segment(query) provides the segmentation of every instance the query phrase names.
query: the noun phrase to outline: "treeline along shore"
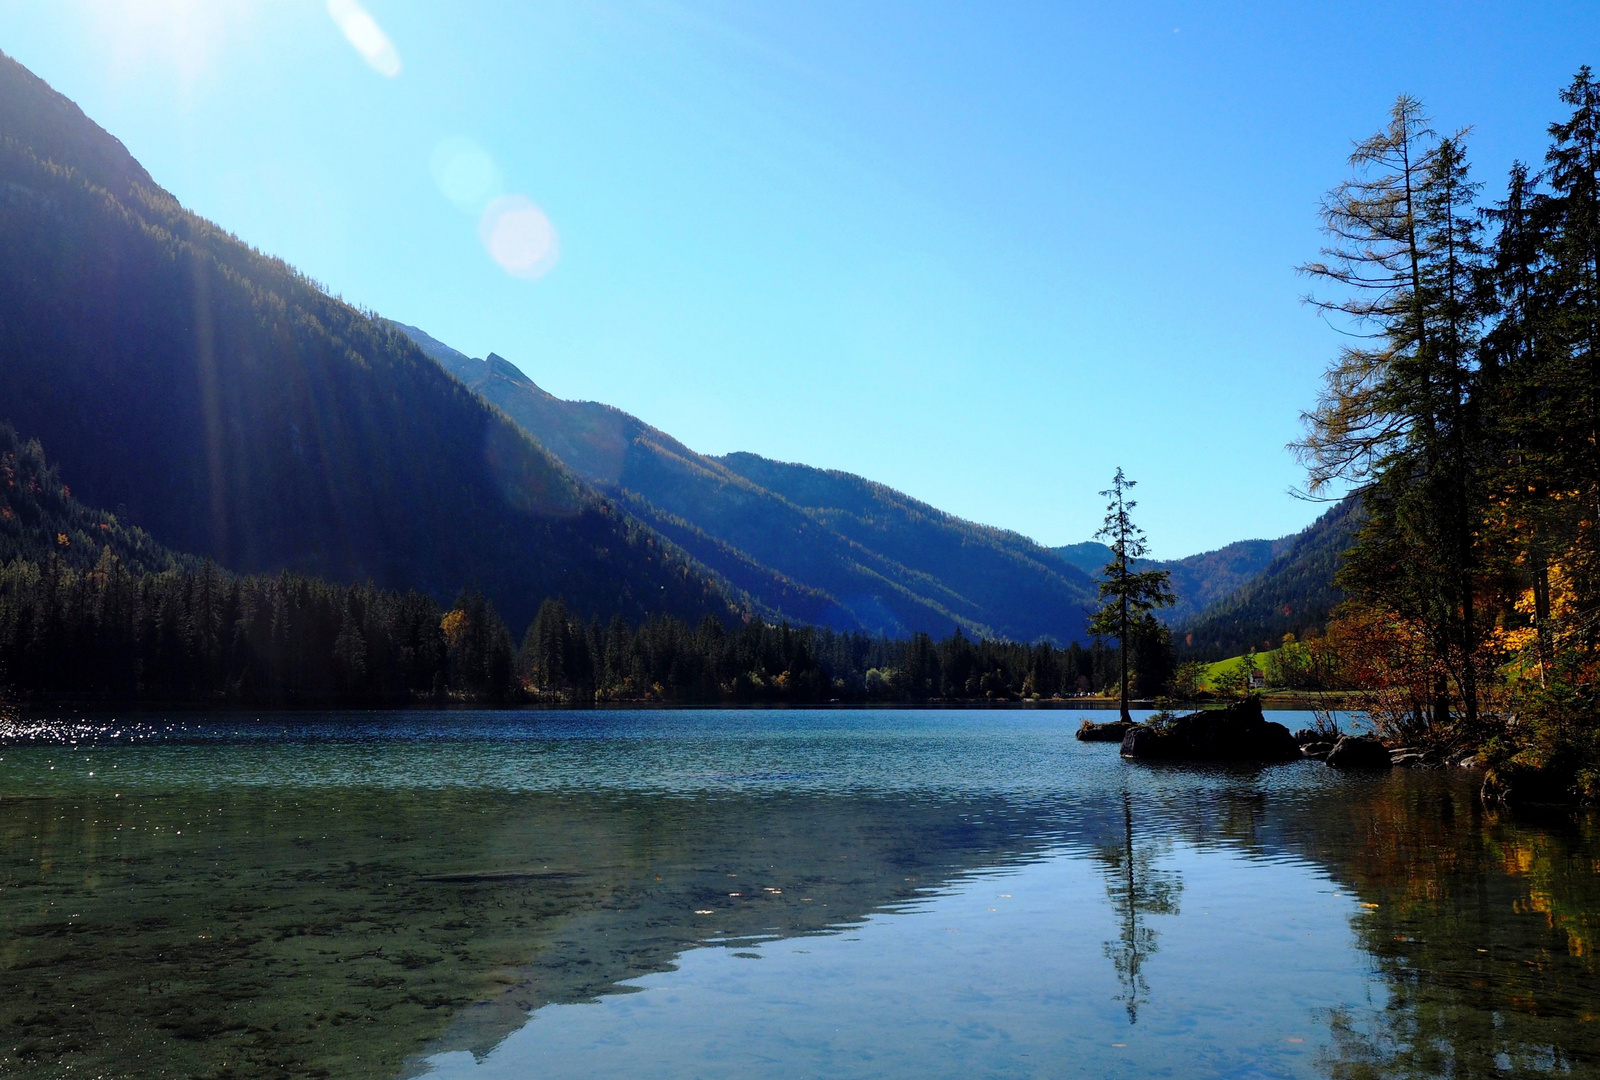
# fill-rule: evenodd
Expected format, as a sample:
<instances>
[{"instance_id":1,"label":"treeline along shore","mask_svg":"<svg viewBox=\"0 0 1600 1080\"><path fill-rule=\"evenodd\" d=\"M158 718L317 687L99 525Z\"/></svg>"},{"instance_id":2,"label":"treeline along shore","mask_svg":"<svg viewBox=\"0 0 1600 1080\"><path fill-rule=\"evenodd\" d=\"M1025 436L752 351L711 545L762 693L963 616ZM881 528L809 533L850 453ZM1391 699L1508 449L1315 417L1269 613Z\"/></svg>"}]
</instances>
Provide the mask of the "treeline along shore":
<instances>
[{"instance_id":1,"label":"treeline along shore","mask_svg":"<svg viewBox=\"0 0 1600 1080\"><path fill-rule=\"evenodd\" d=\"M664 612L631 621L613 610L585 618L560 599L544 600L518 640L485 593L468 587L447 608L420 591L333 582L299 573L235 574L208 560L175 553L115 513L88 507L75 498L39 445L0 421L0 699L108 704L213 703L283 707L381 707L430 702L671 703L984 702L1097 692L1115 680L1119 657L1114 647L976 640L958 632L939 642L922 633L903 639L787 624L749 611L690 619Z\"/></svg>"},{"instance_id":2,"label":"treeline along shore","mask_svg":"<svg viewBox=\"0 0 1600 1080\"><path fill-rule=\"evenodd\" d=\"M1359 491L1364 517L1337 575L1346 600L1328 627L1343 672L1366 691L1362 705L1379 732L1393 742L1475 751L1488 763L1486 795L1600 799L1600 81L1584 66L1560 94L1564 115L1551 124L1541 169L1517 163L1488 196L1470 171L1466 129L1439 134L1417 99L1399 96L1384 127L1353 147L1350 177L1328 193L1321 208L1327 246L1301 270L1314 282L1313 304L1349 332L1328 367L1324 387L1297 445L1314 492Z\"/></svg>"},{"instance_id":3,"label":"treeline along shore","mask_svg":"<svg viewBox=\"0 0 1600 1080\"><path fill-rule=\"evenodd\" d=\"M78 569L65 559L14 560L0 568L0 684L23 701L215 703L285 707L384 706L459 701L504 704L534 702L774 703L988 701L1044 698L1100 689L1116 678L1116 649L975 640L959 633L937 643L924 633L902 640L753 620L731 627L709 615L695 625L668 615L631 625L618 615L606 622L578 618L559 600L545 601L518 644L502 618L480 592L465 590L447 610L420 593L338 585L286 572L268 576L235 576L208 562L158 571L131 572L107 545L93 566Z\"/></svg>"}]
</instances>

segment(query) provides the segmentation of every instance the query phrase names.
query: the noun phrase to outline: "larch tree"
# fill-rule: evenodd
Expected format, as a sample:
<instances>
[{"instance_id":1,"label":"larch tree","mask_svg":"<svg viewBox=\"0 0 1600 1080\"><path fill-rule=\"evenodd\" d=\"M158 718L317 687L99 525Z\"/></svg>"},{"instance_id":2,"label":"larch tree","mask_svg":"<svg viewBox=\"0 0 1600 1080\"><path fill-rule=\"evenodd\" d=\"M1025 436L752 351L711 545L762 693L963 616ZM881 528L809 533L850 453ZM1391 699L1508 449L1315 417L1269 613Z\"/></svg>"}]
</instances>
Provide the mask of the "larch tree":
<instances>
[{"instance_id":1,"label":"larch tree","mask_svg":"<svg viewBox=\"0 0 1600 1080\"><path fill-rule=\"evenodd\" d=\"M1142 530L1133 522L1131 514L1137 503L1126 496L1137 483L1126 478L1119 466L1110 488L1099 493L1108 500L1105 518L1095 537L1106 541L1112 552L1111 558L1103 569L1099 583L1100 606L1090 622L1090 632L1097 635L1115 636L1119 642L1120 664L1120 719L1131 723L1129 708L1129 659L1133 644L1133 635L1154 608L1170 606L1176 599L1169 586L1170 573L1164 570L1137 570L1135 564L1147 554L1147 540Z\"/></svg>"},{"instance_id":2,"label":"larch tree","mask_svg":"<svg viewBox=\"0 0 1600 1080\"><path fill-rule=\"evenodd\" d=\"M1306 435L1295 447L1308 469L1311 491L1317 494L1339 481L1362 491L1367 520L1339 575L1350 594L1390 612L1427 640L1431 659L1429 715L1416 722L1445 727L1458 700L1469 728L1477 723L1480 625L1476 592L1481 465L1475 392L1483 315L1481 227L1460 135L1439 139L1414 98L1400 96L1384 129L1356 146L1350 158L1353 176L1329 193L1322 210L1324 231L1333 239L1320 260L1300 269L1334 288L1332 298L1307 298L1322 311L1346 316L1354 325L1356 342L1341 348L1315 409L1305 415Z\"/></svg>"}]
</instances>

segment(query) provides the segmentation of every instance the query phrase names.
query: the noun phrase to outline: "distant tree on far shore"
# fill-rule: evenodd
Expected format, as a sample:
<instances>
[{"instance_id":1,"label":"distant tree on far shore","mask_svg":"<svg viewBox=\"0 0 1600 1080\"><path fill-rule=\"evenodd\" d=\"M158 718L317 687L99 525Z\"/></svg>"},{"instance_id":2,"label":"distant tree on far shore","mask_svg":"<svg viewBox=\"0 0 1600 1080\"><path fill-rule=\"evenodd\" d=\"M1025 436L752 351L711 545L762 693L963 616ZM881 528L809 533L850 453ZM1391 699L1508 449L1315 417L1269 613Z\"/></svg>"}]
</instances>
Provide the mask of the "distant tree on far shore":
<instances>
[{"instance_id":1,"label":"distant tree on far shore","mask_svg":"<svg viewBox=\"0 0 1600 1080\"><path fill-rule=\"evenodd\" d=\"M1204 662L1190 660L1180 663L1176 667L1170 685L1170 696L1177 701L1194 701L1203 690L1208 666Z\"/></svg>"}]
</instances>

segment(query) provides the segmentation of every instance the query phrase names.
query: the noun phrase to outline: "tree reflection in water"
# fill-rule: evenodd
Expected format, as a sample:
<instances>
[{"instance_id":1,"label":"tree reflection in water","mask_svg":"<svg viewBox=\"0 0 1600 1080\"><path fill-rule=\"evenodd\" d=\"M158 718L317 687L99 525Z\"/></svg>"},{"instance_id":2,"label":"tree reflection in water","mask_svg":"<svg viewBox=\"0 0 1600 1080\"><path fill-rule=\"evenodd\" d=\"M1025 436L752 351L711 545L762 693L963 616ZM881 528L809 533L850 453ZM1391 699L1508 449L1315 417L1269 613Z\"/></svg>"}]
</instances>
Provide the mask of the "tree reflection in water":
<instances>
[{"instance_id":1,"label":"tree reflection in water","mask_svg":"<svg viewBox=\"0 0 1600 1080\"><path fill-rule=\"evenodd\" d=\"M1119 999L1124 1002L1130 1025L1137 1023L1139 1006L1148 1000L1148 985L1144 972L1145 961L1157 951L1157 933L1142 917L1150 915L1177 915L1182 883L1177 872L1155 869L1155 860L1164 849L1148 838L1136 851L1131 794L1123 792L1124 835L1121 847L1100 847L1099 856L1107 863L1106 876L1108 898L1119 919L1119 932L1116 938L1105 943L1104 953L1112 962L1122 987Z\"/></svg>"},{"instance_id":2,"label":"tree reflection in water","mask_svg":"<svg viewBox=\"0 0 1600 1080\"><path fill-rule=\"evenodd\" d=\"M542 1007L609 997L705 946L851 931L836 950L845 971L870 969L881 937L846 947L869 919L892 936L949 901L959 910L971 882L1038 863L1084 907L1108 903L1116 929L1108 933L1046 897L984 911L986 930L1012 967L987 971L989 987L1035 976L1042 1023L994 1010L995 1026L963 1029L1062 1058L1085 1049L1088 1030L1145 1024L1145 1072L1124 1056L1084 1075L1163 1075L1184 1038L1196 1052L1184 1075L1324 1075L1338 1080L1523 1075L1600 1076L1600 821L1591 810L1496 815L1483 809L1471 774L1424 771L1350 777L1313 765L1248 768L1131 768L1047 715L1005 714L991 723L962 714L672 714L581 716L509 721L409 715L326 722L329 734L260 736L244 724L180 730L164 743L79 744L72 728L55 744L0 743L0 1076L395 1077L442 1053L489 1054ZM1277 976L1284 998L1182 1004L1209 993L1221 962ZM950 977L963 987L947 1016L971 1021L967 976L984 976L975 938L939 938ZM1197 918L1216 888L1231 909L1177 934L1180 895ZM1086 964L1103 976L1105 956L1119 983L1047 992ZM914 1018L942 1017L909 982L892 992ZM773 1032L808 1005L780 995L772 1003ZM1300 913L1320 904L1315 940Z\"/></svg>"},{"instance_id":3,"label":"tree reflection in water","mask_svg":"<svg viewBox=\"0 0 1600 1080\"><path fill-rule=\"evenodd\" d=\"M1594 810L1499 813L1484 808L1469 784L1396 776L1339 805L1328 799L1316 829L1305 834L1306 854L1322 862L1362 903L1352 927L1387 992L1369 1007L1341 1006L1326 1014L1334 1041L1321 1069L1334 1080L1535 1075L1600 1076L1600 1022L1594 990L1600 982L1600 859L1595 856L1600 825Z\"/></svg>"}]
</instances>

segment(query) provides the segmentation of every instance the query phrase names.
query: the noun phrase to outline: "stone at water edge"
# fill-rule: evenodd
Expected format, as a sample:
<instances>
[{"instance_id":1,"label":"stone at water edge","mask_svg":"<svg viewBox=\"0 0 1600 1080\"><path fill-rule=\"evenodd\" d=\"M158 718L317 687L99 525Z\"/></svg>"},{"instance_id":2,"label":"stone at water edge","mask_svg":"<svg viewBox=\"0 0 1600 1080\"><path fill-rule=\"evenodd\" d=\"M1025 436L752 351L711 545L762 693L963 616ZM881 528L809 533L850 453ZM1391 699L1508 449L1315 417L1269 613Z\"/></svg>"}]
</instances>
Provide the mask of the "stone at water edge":
<instances>
[{"instance_id":1,"label":"stone at water edge","mask_svg":"<svg viewBox=\"0 0 1600 1080\"><path fill-rule=\"evenodd\" d=\"M1387 769L1391 767L1391 759L1388 749L1376 739L1368 736L1343 736L1335 744L1325 762L1331 767L1345 769Z\"/></svg>"},{"instance_id":2,"label":"stone at water edge","mask_svg":"<svg viewBox=\"0 0 1600 1080\"><path fill-rule=\"evenodd\" d=\"M1578 782L1577 764L1570 760L1559 760L1540 767L1513 760L1491 764L1487 769L1480 794L1483 801L1508 805L1540 804L1571 805L1586 801Z\"/></svg>"},{"instance_id":3,"label":"stone at water edge","mask_svg":"<svg viewBox=\"0 0 1600 1080\"><path fill-rule=\"evenodd\" d=\"M1325 761L1334 748L1335 743L1322 741L1311 741L1300 744L1302 756L1312 760Z\"/></svg>"},{"instance_id":4,"label":"stone at water edge","mask_svg":"<svg viewBox=\"0 0 1600 1080\"><path fill-rule=\"evenodd\" d=\"M1098 723L1085 719L1075 734L1075 738L1081 741L1098 742L1122 742L1128 730L1133 726L1130 722L1114 721Z\"/></svg>"},{"instance_id":5,"label":"stone at water edge","mask_svg":"<svg viewBox=\"0 0 1600 1080\"><path fill-rule=\"evenodd\" d=\"M1283 725L1265 720L1259 698L1253 697L1219 710L1202 710L1173 718L1157 727L1146 724L1134 724L1123 738L1121 756L1135 759L1282 762L1301 760L1301 750L1293 735Z\"/></svg>"}]
</instances>

